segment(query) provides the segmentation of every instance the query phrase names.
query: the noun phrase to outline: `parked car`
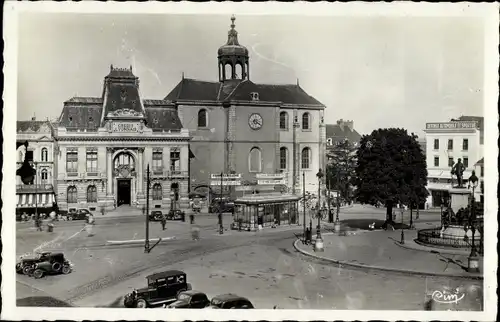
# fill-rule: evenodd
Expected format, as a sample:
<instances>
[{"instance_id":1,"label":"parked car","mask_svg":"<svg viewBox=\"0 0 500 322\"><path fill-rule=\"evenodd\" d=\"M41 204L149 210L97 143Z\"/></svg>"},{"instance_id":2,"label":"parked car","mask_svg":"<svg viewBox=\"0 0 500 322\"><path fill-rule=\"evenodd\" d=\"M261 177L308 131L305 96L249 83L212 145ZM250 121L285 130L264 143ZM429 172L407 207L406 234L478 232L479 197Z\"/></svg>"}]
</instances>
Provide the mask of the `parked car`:
<instances>
[{"instance_id":1,"label":"parked car","mask_svg":"<svg viewBox=\"0 0 500 322\"><path fill-rule=\"evenodd\" d=\"M197 291L192 290L188 291L185 291L178 294L177 300L165 307L170 308L190 308L195 309L200 308L204 308L210 305L210 301L205 293Z\"/></svg>"},{"instance_id":2,"label":"parked car","mask_svg":"<svg viewBox=\"0 0 500 322\"><path fill-rule=\"evenodd\" d=\"M22 256L19 261L16 265L16 272L20 274L30 275L29 274L31 269L34 264L40 262L45 261L50 257L51 253L52 252L43 252L41 253L37 253L32 256Z\"/></svg>"},{"instance_id":3,"label":"parked car","mask_svg":"<svg viewBox=\"0 0 500 322\"><path fill-rule=\"evenodd\" d=\"M152 221L160 221L162 219L163 215L162 211L156 210L154 210L150 212L149 216L149 220Z\"/></svg>"},{"instance_id":4,"label":"parked car","mask_svg":"<svg viewBox=\"0 0 500 322\"><path fill-rule=\"evenodd\" d=\"M76 210L72 210L68 211L67 216L67 220L71 221L72 220L84 220L88 218L86 217L93 214L88 210L86 209L78 209Z\"/></svg>"},{"instance_id":5,"label":"parked car","mask_svg":"<svg viewBox=\"0 0 500 322\"><path fill-rule=\"evenodd\" d=\"M167 216L167 220L184 220L185 216L185 212L179 209L170 209Z\"/></svg>"},{"instance_id":6,"label":"parked car","mask_svg":"<svg viewBox=\"0 0 500 322\"><path fill-rule=\"evenodd\" d=\"M27 269L23 268L23 273L30 275L37 279L41 278L45 275L52 274L69 274L72 270L72 264L65 258L63 253L51 253L49 254L44 254L39 261L32 263Z\"/></svg>"},{"instance_id":7,"label":"parked car","mask_svg":"<svg viewBox=\"0 0 500 322\"><path fill-rule=\"evenodd\" d=\"M226 213L230 213L234 214L234 202L228 199L220 199L219 198L212 200L212 201L208 208L209 213L220 213L218 212Z\"/></svg>"},{"instance_id":8,"label":"parked car","mask_svg":"<svg viewBox=\"0 0 500 322\"><path fill-rule=\"evenodd\" d=\"M210 304L210 308L215 309L253 309L254 307L253 305L247 298L239 296L238 295L229 293L230 294L224 294L216 296L211 300Z\"/></svg>"},{"instance_id":9,"label":"parked car","mask_svg":"<svg viewBox=\"0 0 500 322\"><path fill-rule=\"evenodd\" d=\"M175 301L180 293L191 289L191 287L187 281L186 273L178 270L168 270L170 271L161 272L152 274L146 277L147 281L147 287L141 288L133 291L125 296L124 301L125 308L144 308L156 306Z\"/></svg>"}]
</instances>

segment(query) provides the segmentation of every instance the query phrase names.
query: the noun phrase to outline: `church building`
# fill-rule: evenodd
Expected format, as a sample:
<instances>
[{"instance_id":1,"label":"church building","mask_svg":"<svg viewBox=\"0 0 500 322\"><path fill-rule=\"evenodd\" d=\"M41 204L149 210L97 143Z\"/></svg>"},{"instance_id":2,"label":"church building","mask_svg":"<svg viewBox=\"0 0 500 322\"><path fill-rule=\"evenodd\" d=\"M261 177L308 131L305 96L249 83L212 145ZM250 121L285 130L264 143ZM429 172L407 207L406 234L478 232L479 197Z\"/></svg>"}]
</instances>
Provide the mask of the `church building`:
<instances>
[{"instance_id":1,"label":"church building","mask_svg":"<svg viewBox=\"0 0 500 322\"><path fill-rule=\"evenodd\" d=\"M150 170L150 208L169 208L171 198L179 195L179 199L187 199L189 177L188 172L189 160L189 131L183 128L174 104L164 100L142 99L139 88L139 79L133 73L132 68L115 68L111 65L109 73L105 78L101 97L74 97L66 101L56 127L56 151L55 155L57 203L60 209L87 208L93 211L111 210L121 205L130 205L134 207L142 207L146 202L146 182L148 165Z\"/></svg>"},{"instance_id":2,"label":"church building","mask_svg":"<svg viewBox=\"0 0 500 322\"><path fill-rule=\"evenodd\" d=\"M297 84L276 85L255 83L251 79L249 50L239 43L233 15L226 44L220 47L217 54L218 81L205 81L183 77L178 84L164 99L175 103L182 125L188 129L192 138L190 146L194 156L190 165L191 190L210 186L211 174L232 173L241 174L242 181L250 185L256 183L257 174L271 174L284 173L290 192L301 193L303 188L302 174L305 173L305 189L312 192L318 192L318 180L316 176L320 168L325 168L326 137L324 119L324 105L306 92Z\"/></svg>"}]
</instances>

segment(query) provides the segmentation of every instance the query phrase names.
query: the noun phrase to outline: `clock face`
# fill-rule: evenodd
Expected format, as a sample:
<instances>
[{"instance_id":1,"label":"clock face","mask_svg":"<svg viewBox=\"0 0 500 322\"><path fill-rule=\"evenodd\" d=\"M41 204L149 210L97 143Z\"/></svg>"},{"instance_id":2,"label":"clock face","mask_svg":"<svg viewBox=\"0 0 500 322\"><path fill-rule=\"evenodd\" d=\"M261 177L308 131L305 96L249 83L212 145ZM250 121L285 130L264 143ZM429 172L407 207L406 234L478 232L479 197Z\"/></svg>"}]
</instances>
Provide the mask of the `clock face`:
<instances>
[{"instance_id":1,"label":"clock face","mask_svg":"<svg viewBox=\"0 0 500 322\"><path fill-rule=\"evenodd\" d=\"M251 129L256 130L260 129L262 127L263 123L263 119L261 115L256 113L252 114L251 114L249 118L249 125Z\"/></svg>"}]
</instances>

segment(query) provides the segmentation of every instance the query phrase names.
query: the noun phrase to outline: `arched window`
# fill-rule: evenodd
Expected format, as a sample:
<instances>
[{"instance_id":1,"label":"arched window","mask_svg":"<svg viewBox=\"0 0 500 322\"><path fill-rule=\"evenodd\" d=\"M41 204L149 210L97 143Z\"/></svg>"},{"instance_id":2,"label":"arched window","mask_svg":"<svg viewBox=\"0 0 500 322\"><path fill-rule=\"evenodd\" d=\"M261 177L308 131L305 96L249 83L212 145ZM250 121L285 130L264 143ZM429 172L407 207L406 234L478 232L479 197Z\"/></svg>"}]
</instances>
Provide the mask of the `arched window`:
<instances>
[{"instance_id":1,"label":"arched window","mask_svg":"<svg viewBox=\"0 0 500 322\"><path fill-rule=\"evenodd\" d=\"M89 185L87 189L87 202L89 203L93 203L97 202L97 189L95 185Z\"/></svg>"},{"instance_id":2,"label":"arched window","mask_svg":"<svg viewBox=\"0 0 500 322\"><path fill-rule=\"evenodd\" d=\"M77 188L74 186L69 186L67 189L67 202L68 204L73 203L77 203Z\"/></svg>"},{"instance_id":3,"label":"arched window","mask_svg":"<svg viewBox=\"0 0 500 322\"><path fill-rule=\"evenodd\" d=\"M42 183L45 183L48 179L48 173L46 169L43 169L41 172L41 177Z\"/></svg>"},{"instance_id":4,"label":"arched window","mask_svg":"<svg viewBox=\"0 0 500 322\"><path fill-rule=\"evenodd\" d=\"M198 113L198 127L207 127L207 110L205 109L201 109Z\"/></svg>"},{"instance_id":5,"label":"arched window","mask_svg":"<svg viewBox=\"0 0 500 322\"><path fill-rule=\"evenodd\" d=\"M302 129L305 130L310 130L310 114L306 112L302 116Z\"/></svg>"},{"instance_id":6,"label":"arched window","mask_svg":"<svg viewBox=\"0 0 500 322\"><path fill-rule=\"evenodd\" d=\"M255 147L250 150L249 157L249 171L252 172L261 172L262 159L261 156L261 151L259 148Z\"/></svg>"},{"instance_id":7,"label":"arched window","mask_svg":"<svg viewBox=\"0 0 500 322\"><path fill-rule=\"evenodd\" d=\"M284 130L288 130L288 113L283 111L281 112L280 113L280 129Z\"/></svg>"},{"instance_id":8,"label":"arched window","mask_svg":"<svg viewBox=\"0 0 500 322\"><path fill-rule=\"evenodd\" d=\"M287 169L288 159L288 151L286 147L281 147L280 150L280 169L285 170L283 169Z\"/></svg>"},{"instance_id":9,"label":"arched window","mask_svg":"<svg viewBox=\"0 0 500 322\"><path fill-rule=\"evenodd\" d=\"M134 159L131 154L124 152L122 153L121 153L115 157L114 164L115 169L119 168L121 166L128 166L130 170L131 169L135 169L135 164Z\"/></svg>"},{"instance_id":10,"label":"arched window","mask_svg":"<svg viewBox=\"0 0 500 322\"><path fill-rule=\"evenodd\" d=\"M224 64L225 79L232 79L232 75L233 69L232 65L228 64L226 64L225 66Z\"/></svg>"},{"instance_id":11,"label":"arched window","mask_svg":"<svg viewBox=\"0 0 500 322\"><path fill-rule=\"evenodd\" d=\"M152 199L155 200L162 200L162 189L161 184L157 183L155 183L152 188Z\"/></svg>"},{"instance_id":12,"label":"arched window","mask_svg":"<svg viewBox=\"0 0 500 322\"><path fill-rule=\"evenodd\" d=\"M308 169L310 168L311 156L311 152L310 148L307 147L303 149L301 153L301 168L304 169Z\"/></svg>"},{"instance_id":13,"label":"arched window","mask_svg":"<svg viewBox=\"0 0 500 322\"><path fill-rule=\"evenodd\" d=\"M48 161L48 152L47 148L43 148L41 151L41 161L44 162Z\"/></svg>"}]
</instances>

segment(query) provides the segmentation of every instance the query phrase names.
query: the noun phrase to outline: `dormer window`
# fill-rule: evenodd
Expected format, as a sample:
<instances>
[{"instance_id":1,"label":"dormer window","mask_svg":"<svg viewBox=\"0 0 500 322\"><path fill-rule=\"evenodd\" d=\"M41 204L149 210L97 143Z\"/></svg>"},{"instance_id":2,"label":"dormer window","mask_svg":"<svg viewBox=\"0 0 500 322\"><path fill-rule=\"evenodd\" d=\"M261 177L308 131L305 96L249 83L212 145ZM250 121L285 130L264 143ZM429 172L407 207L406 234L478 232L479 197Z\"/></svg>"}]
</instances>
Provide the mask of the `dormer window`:
<instances>
[{"instance_id":1,"label":"dormer window","mask_svg":"<svg viewBox=\"0 0 500 322\"><path fill-rule=\"evenodd\" d=\"M69 120L71 123L73 120L73 119L70 115Z\"/></svg>"},{"instance_id":2,"label":"dormer window","mask_svg":"<svg viewBox=\"0 0 500 322\"><path fill-rule=\"evenodd\" d=\"M158 124L158 119L156 118L153 119L153 124Z\"/></svg>"},{"instance_id":3,"label":"dormer window","mask_svg":"<svg viewBox=\"0 0 500 322\"><path fill-rule=\"evenodd\" d=\"M252 92L250 93L252 101L259 101L259 93L256 92Z\"/></svg>"}]
</instances>

